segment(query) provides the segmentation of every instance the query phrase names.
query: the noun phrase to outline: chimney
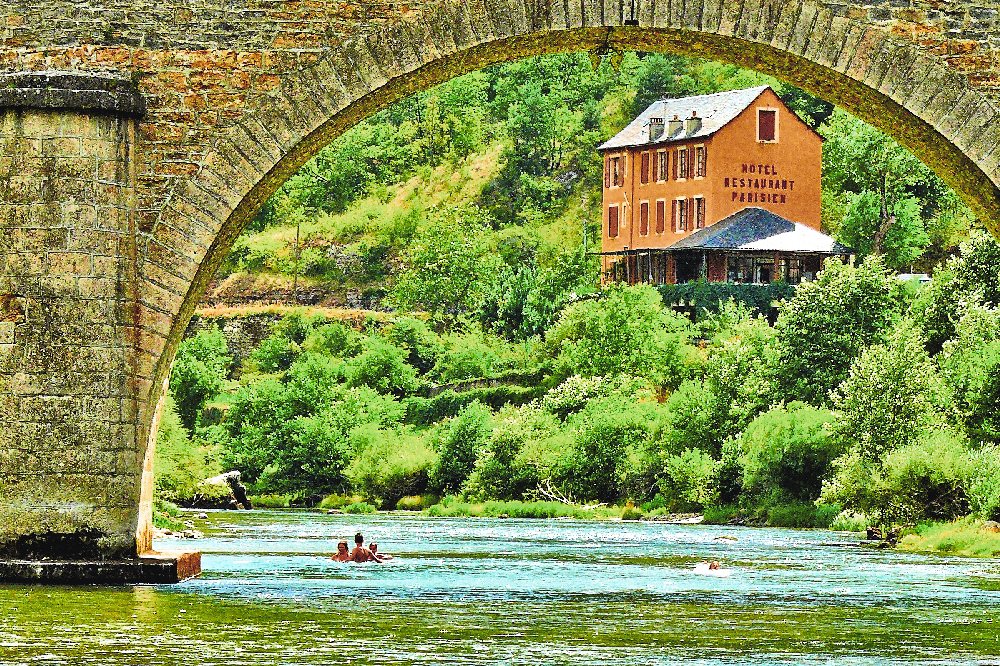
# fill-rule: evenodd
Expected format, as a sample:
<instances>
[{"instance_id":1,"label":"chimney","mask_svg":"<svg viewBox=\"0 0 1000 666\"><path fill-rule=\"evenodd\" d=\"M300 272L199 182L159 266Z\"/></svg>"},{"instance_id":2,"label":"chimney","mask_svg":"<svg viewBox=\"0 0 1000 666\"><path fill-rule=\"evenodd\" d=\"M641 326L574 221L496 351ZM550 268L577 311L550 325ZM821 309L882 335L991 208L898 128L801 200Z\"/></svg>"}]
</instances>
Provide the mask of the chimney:
<instances>
[{"instance_id":1,"label":"chimney","mask_svg":"<svg viewBox=\"0 0 1000 666\"><path fill-rule=\"evenodd\" d=\"M687 135L691 135L699 131L702 126L702 119L698 117L696 111L692 111L691 117L685 121L685 132Z\"/></svg>"},{"instance_id":2,"label":"chimney","mask_svg":"<svg viewBox=\"0 0 1000 666\"><path fill-rule=\"evenodd\" d=\"M658 141L663 137L664 131L664 119L659 117L654 117L649 119L649 142L653 143Z\"/></svg>"},{"instance_id":3,"label":"chimney","mask_svg":"<svg viewBox=\"0 0 1000 666\"><path fill-rule=\"evenodd\" d=\"M669 137L673 137L674 135L678 134L682 131L683 125L683 121L681 121L677 115L673 115L675 116L669 121L667 129L667 133Z\"/></svg>"}]
</instances>

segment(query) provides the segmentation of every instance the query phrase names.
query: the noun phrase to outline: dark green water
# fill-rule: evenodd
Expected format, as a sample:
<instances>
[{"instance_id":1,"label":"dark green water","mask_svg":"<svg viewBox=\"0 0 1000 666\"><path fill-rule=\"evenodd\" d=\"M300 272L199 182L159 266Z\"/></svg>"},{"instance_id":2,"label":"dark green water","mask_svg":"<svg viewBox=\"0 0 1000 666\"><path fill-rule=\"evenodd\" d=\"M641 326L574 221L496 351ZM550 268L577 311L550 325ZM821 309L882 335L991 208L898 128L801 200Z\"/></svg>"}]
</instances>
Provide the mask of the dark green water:
<instances>
[{"instance_id":1,"label":"dark green water","mask_svg":"<svg viewBox=\"0 0 1000 666\"><path fill-rule=\"evenodd\" d=\"M203 550L203 577L172 587L90 588L0 587L0 664L687 664L830 664L1000 663L1000 562L933 558L849 547L852 538L823 532L618 523L330 516L300 512L217 513L200 523L208 538L179 545ZM321 557L360 528L398 558L385 565L338 564ZM734 570L729 579L693 575L694 563L716 557ZM177 542L159 541L158 548L177 547Z\"/></svg>"}]
</instances>

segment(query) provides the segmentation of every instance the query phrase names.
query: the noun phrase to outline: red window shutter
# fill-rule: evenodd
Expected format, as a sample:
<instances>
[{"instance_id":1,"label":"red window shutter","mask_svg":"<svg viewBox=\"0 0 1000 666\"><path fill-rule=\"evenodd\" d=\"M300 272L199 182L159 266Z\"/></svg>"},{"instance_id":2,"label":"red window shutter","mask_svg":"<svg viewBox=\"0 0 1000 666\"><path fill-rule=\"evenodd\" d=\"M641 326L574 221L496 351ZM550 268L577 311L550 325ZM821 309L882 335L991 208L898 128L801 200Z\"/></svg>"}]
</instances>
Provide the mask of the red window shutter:
<instances>
[{"instance_id":1,"label":"red window shutter","mask_svg":"<svg viewBox=\"0 0 1000 666\"><path fill-rule=\"evenodd\" d=\"M705 224L705 199L701 198L702 199L698 199L697 216L697 221L696 221L698 228L704 228Z\"/></svg>"},{"instance_id":2,"label":"red window shutter","mask_svg":"<svg viewBox=\"0 0 1000 666\"><path fill-rule=\"evenodd\" d=\"M617 237L619 232L618 213L618 206L611 206L608 210L608 227L609 237Z\"/></svg>"},{"instance_id":3,"label":"red window shutter","mask_svg":"<svg viewBox=\"0 0 1000 666\"><path fill-rule=\"evenodd\" d=\"M649 182L650 158L650 152L643 152L641 155L641 165L640 180L641 184L645 184Z\"/></svg>"},{"instance_id":4,"label":"red window shutter","mask_svg":"<svg viewBox=\"0 0 1000 666\"><path fill-rule=\"evenodd\" d=\"M693 178L694 174L695 150L693 149L689 149L687 155L687 175L688 179Z\"/></svg>"},{"instance_id":5,"label":"red window shutter","mask_svg":"<svg viewBox=\"0 0 1000 666\"><path fill-rule=\"evenodd\" d=\"M605 161L604 188L609 188L611 184L611 158L606 156Z\"/></svg>"},{"instance_id":6,"label":"red window shutter","mask_svg":"<svg viewBox=\"0 0 1000 666\"><path fill-rule=\"evenodd\" d=\"M663 233L665 229L665 202L661 200L656 202L656 233Z\"/></svg>"},{"instance_id":7,"label":"red window shutter","mask_svg":"<svg viewBox=\"0 0 1000 666\"><path fill-rule=\"evenodd\" d=\"M692 198L687 200L688 213L687 217L689 225L689 227L694 227L694 199Z\"/></svg>"},{"instance_id":8,"label":"red window shutter","mask_svg":"<svg viewBox=\"0 0 1000 666\"><path fill-rule=\"evenodd\" d=\"M675 181L678 177L678 170L679 154L679 150L674 153L673 167L672 176Z\"/></svg>"},{"instance_id":9,"label":"red window shutter","mask_svg":"<svg viewBox=\"0 0 1000 666\"><path fill-rule=\"evenodd\" d=\"M672 200L672 231L677 232L679 227L678 212L678 200L674 199L676 200Z\"/></svg>"},{"instance_id":10,"label":"red window shutter","mask_svg":"<svg viewBox=\"0 0 1000 666\"><path fill-rule=\"evenodd\" d=\"M621 157L615 157L617 169L616 170L616 185L620 186L624 185L624 173L626 161Z\"/></svg>"},{"instance_id":11,"label":"red window shutter","mask_svg":"<svg viewBox=\"0 0 1000 666\"><path fill-rule=\"evenodd\" d=\"M707 176L707 146L703 146L701 149L702 153L701 158L700 171L699 175L703 177Z\"/></svg>"},{"instance_id":12,"label":"red window shutter","mask_svg":"<svg viewBox=\"0 0 1000 666\"><path fill-rule=\"evenodd\" d=\"M758 141L774 141L776 132L776 111L770 110L758 110Z\"/></svg>"},{"instance_id":13,"label":"red window shutter","mask_svg":"<svg viewBox=\"0 0 1000 666\"><path fill-rule=\"evenodd\" d=\"M640 202L640 235L645 236L649 234L649 206L648 202Z\"/></svg>"}]
</instances>

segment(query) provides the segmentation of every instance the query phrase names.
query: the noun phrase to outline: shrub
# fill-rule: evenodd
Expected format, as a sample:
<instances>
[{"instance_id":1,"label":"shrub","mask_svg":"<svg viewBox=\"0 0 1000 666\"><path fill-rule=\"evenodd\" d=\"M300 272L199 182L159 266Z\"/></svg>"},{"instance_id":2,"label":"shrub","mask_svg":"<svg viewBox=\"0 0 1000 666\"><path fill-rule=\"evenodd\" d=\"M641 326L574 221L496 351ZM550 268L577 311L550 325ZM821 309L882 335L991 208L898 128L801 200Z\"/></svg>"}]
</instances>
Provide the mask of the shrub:
<instances>
[{"instance_id":1,"label":"shrub","mask_svg":"<svg viewBox=\"0 0 1000 666\"><path fill-rule=\"evenodd\" d=\"M653 424L636 404L623 398L610 398L593 401L574 417L573 425L579 428L572 451L566 458L563 473L563 484L574 497L613 502L621 495L621 479L625 471L626 454L632 446L638 446L649 439Z\"/></svg>"},{"instance_id":2,"label":"shrub","mask_svg":"<svg viewBox=\"0 0 1000 666\"><path fill-rule=\"evenodd\" d=\"M427 373L434 367L440 348L440 341L437 335L423 321L410 317L405 317L395 320L385 333L386 338L393 344L408 351L407 362L421 373Z\"/></svg>"},{"instance_id":3,"label":"shrub","mask_svg":"<svg viewBox=\"0 0 1000 666\"><path fill-rule=\"evenodd\" d=\"M357 502L350 504L343 507L343 511L348 514L372 514L377 512L377 508L371 504L364 502Z\"/></svg>"},{"instance_id":4,"label":"shrub","mask_svg":"<svg viewBox=\"0 0 1000 666\"><path fill-rule=\"evenodd\" d=\"M864 514L848 510L844 510L839 512L830 524L829 529L833 531L856 532L864 532L867 528L870 521ZM835 506L839 508L839 505L832 505Z\"/></svg>"},{"instance_id":5,"label":"shrub","mask_svg":"<svg viewBox=\"0 0 1000 666\"><path fill-rule=\"evenodd\" d=\"M286 370L291 366L300 351L299 345L287 337L278 333L272 333L260 343L258 347L247 358L250 366L264 373L274 373Z\"/></svg>"},{"instance_id":6,"label":"shrub","mask_svg":"<svg viewBox=\"0 0 1000 666\"><path fill-rule=\"evenodd\" d=\"M402 497L396 504L396 510L407 511L422 511L438 503L439 499L436 495L424 494L426 495L415 495Z\"/></svg>"},{"instance_id":7,"label":"shrub","mask_svg":"<svg viewBox=\"0 0 1000 666\"><path fill-rule=\"evenodd\" d=\"M438 381L445 382L451 382L468 379L490 377L499 361L498 355L490 345L486 343L481 334L450 335L443 350L438 354L436 362L431 372Z\"/></svg>"},{"instance_id":8,"label":"shrub","mask_svg":"<svg viewBox=\"0 0 1000 666\"><path fill-rule=\"evenodd\" d=\"M555 387L546 392L542 399L541 404L543 408L563 419L583 408L589 400L606 396L610 393L611 385L609 381L602 376L584 377L573 375Z\"/></svg>"},{"instance_id":9,"label":"shrub","mask_svg":"<svg viewBox=\"0 0 1000 666\"><path fill-rule=\"evenodd\" d=\"M985 520L1000 520L1000 447L991 445L972 452L969 465L971 470L968 482L968 497L971 511L978 517Z\"/></svg>"},{"instance_id":10,"label":"shrub","mask_svg":"<svg viewBox=\"0 0 1000 666\"><path fill-rule=\"evenodd\" d=\"M623 507L621 515L621 520L631 521L644 519L646 516L645 512L640 508L629 502Z\"/></svg>"},{"instance_id":11,"label":"shrub","mask_svg":"<svg viewBox=\"0 0 1000 666\"><path fill-rule=\"evenodd\" d=\"M822 479L828 474L832 460L842 452L842 447L828 434L828 426L833 420L833 414L827 410L816 408L801 402L793 402L786 406L775 407L754 419L734 443L740 453L740 463L743 473L742 483L744 490L759 497L775 492L790 499L808 501L816 499L820 493Z\"/></svg>"},{"instance_id":12,"label":"shrub","mask_svg":"<svg viewBox=\"0 0 1000 666\"><path fill-rule=\"evenodd\" d=\"M345 368L345 375L348 385L353 387L367 386L383 394L401 395L414 385L416 372L405 360L405 353L393 345L378 338L369 338L365 345L364 351L347 362Z\"/></svg>"},{"instance_id":13,"label":"shrub","mask_svg":"<svg viewBox=\"0 0 1000 666\"><path fill-rule=\"evenodd\" d=\"M363 502L363 498L356 495L345 495L336 493L325 496L316 507L320 509L341 509L348 505Z\"/></svg>"},{"instance_id":14,"label":"shrub","mask_svg":"<svg viewBox=\"0 0 1000 666\"><path fill-rule=\"evenodd\" d=\"M679 510L699 510L714 503L717 498L717 463L710 455L698 449L686 449L682 453L666 458L664 466L664 475L660 481L660 492L671 501L673 507Z\"/></svg>"},{"instance_id":15,"label":"shrub","mask_svg":"<svg viewBox=\"0 0 1000 666\"><path fill-rule=\"evenodd\" d=\"M428 470L436 463L436 454L423 438L408 432L395 430L391 431L382 430L373 425L358 427L351 436L355 456L345 472L355 490L370 500L378 500L384 506L394 506L403 496L421 494L427 490Z\"/></svg>"},{"instance_id":16,"label":"shrub","mask_svg":"<svg viewBox=\"0 0 1000 666\"><path fill-rule=\"evenodd\" d=\"M875 345L864 351L850 369L848 377L832 396L837 416L833 424L833 433L845 446L858 445L862 455L870 459L877 459L892 448L914 442L920 434L940 420L936 405L940 401L941 384L934 365L927 354L922 337L910 324L905 323L895 329L886 343Z\"/></svg>"},{"instance_id":17,"label":"shrub","mask_svg":"<svg viewBox=\"0 0 1000 666\"><path fill-rule=\"evenodd\" d=\"M836 505L821 504L817 505L809 502L795 502L791 503L779 504L768 507L766 511L767 524L774 527L795 528L801 529L806 528L828 528L840 512L840 507Z\"/></svg>"},{"instance_id":18,"label":"shrub","mask_svg":"<svg viewBox=\"0 0 1000 666\"><path fill-rule=\"evenodd\" d=\"M852 362L868 347L883 340L898 313L893 294L895 284L879 257L867 257L859 267L851 267L836 259L828 259L817 279L799 285L794 296L781 307L775 327L775 375L781 395L790 400L801 400L816 405L828 404L828 393L846 379Z\"/></svg>"},{"instance_id":19,"label":"shrub","mask_svg":"<svg viewBox=\"0 0 1000 666\"><path fill-rule=\"evenodd\" d=\"M556 325L547 332L547 343L559 349L561 363L570 373L584 376L628 374L644 377L662 385L677 386L687 375L690 352L687 343L692 331L689 320L664 309L659 294L651 287L628 287L615 284L606 289L601 299L578 302L565 309Z\"/></svg>"},{"instance_id":20,"label":"shrub","mask_svg":"<svg viewBox=\"0 0 1000 666\"><path fill-rule=\"evenodd\" d=\"M253 507L259 509L266 509L289 508L297 497L289 494L267 494L265 495L253 495L249 498Z\"/></svg>"},{"instance_id":21,"label":"shrub","mask_svg":"<svg viewBox=\"0 0 1000 666\"><path fill-rule=\"evenodd\" d=\"M521 454L529 442L540 443L559 433L558 424L554 417L532 405L520 407L505 407L495 416L492 430L480 450L473 470L464 488L465 494L471 497L507 500L521 498L527 491L536 487L541 479L539 472L543 471L542 466L534 463L541 461L534 457L538 450L532 450L528 456Z\"/></svg>"},{"instance_id":22,"label":"shrub","mask_svg":"<svg viewBox=\"0 0 1000 666\"><path fill-rule=\"evenodd\" d=\"M229 355L226 341L218 327L214 326L210 329L201 331L194 336L181 342L171 371L170 388L181 421L189 431L193 431L198 423L198 418L203 405L221 391L228 368L232 361Z\"/></svg>"},{"instance_id":23,"label":"shrub","mask_svg":"<svg viewBox=\"0 0 1000 666\"><path fill-rule=\"evenodd\" d=\"M405 408L405 422L414 425L428 425L449 417L455 416L466 406L477 401L492 408L496 409L508 404L515 405L522 405L534 399L541 393L542 389L537 387L523 387L502 385L464 391L459 393L449 389L442 392L433 398L409 397L401 401Z\"/></svg>"},{"instance_id":24,"label":"shrub","mask_svg":"<svg viewBox=\"0 0 1000 666\"><path fill-rule=\"evenodd\" d=\"M477 401L466 406L450 421L443 425L437 445L438 457L437 463L430 472L430 485L437 491L444 493L458 492L475 467L477 458L492 430L490 410Z\"/></svg>"},{"instance_id":25,"label":"shrub","mask_svg":"<svg viewBox=\"0 0 1000 666\"><path fill-rule=\"evenodd\" d=\"M361 350L363 338L358 332L339 322L332 322L316 328L309 333L302 345L303 350L340 358L347 358L356 354Z\"/></svg>"},{"instance_id":26,"label":"shrub","mask_svg":"<svg viewBox=\"0 0 1000 666\"><path fill-rule=\"evenodd\" d=\"M938 358L944 379L951 389L958 417L968 436L975 441L1000 443L1000 376L1000 310L970 305L958 323L954 338L946 342Z\"/></svg>"},{"instance_id":27,"label":"shrub","mask_svg":"<svg viewBox=\"0 0 1000 666\"><path fill-rule=\"evenodd\" d=\"M672 393L665 404L666 422L660 441L663 456L675 455L686 449L695 448L713 455L719 455L724 437L720 421L720 414L715 396L701 381L688 380Z\"/></svg>"},{"instance_id":28,"label":"shrub","mask_svg":"<svg viewBox=\"0 0 1000 666\"><path fill-rule=\"evenodd\" d=\"M191 440L178 415L172 398L168 395L164 406L156 441L154 470L157 496L167 500L186 503L191 500L200 481L221 472L214 452L210 447L199 445Z\"/></svg>"}]
</instances>

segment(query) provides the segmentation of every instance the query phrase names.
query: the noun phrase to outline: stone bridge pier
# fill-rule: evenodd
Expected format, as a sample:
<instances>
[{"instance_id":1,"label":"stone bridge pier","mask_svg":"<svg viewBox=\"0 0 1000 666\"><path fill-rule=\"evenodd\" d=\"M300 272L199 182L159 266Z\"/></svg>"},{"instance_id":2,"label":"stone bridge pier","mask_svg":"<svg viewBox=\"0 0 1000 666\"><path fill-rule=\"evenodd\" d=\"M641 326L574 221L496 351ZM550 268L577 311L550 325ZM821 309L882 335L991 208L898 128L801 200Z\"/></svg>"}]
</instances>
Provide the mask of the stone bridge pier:
<instances>
[{"instance_id":1,"label":"stone bridge pier","mask_svg":"<svg viewBox=\"0 0 1000 666\"><path fill-rule=\"evenodd\" d=\"M0 90L0 304L0 510L0 560L0 577L58 580L170 580L190 574L191 558L182 558L182 571L172 558L136 558L136 553L151 550L150 534L136 523L150 426L143 420L153 367L152 356L141 352L135 224L137 124L146 107L136 87L118 79L90 75L20 74L6 77ZM102 561L100 566L64 563L68 561Z\"/></svg>"}]
</instances>

